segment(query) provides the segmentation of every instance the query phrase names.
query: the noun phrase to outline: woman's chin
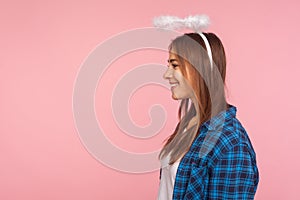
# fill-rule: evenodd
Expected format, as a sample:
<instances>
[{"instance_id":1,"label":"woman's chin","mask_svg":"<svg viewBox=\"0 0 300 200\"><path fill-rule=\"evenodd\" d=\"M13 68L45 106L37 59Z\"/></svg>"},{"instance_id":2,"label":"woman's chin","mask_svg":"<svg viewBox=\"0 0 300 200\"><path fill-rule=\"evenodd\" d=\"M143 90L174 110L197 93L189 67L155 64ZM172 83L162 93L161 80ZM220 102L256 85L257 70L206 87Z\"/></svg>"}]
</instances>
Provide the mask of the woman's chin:
<instances>
[{"instance_id":1,"label":"woman's chin","mask_svg":"<svg viewBox=\"0 0 300 200\"><path fill-rule=\"evenodd\" d=\"M180 100L181 98L181 97L173 93L172 94L172 98L175 100Z\"/></svg>"},{"instance_id":2,"label":"woman's chin","mask_svg":"<svg viewBox=\"0 0 300 200\"><path fill-rule=\"evenodd\" d=\"M177 96L173 93L172 94L172 99L177 100L178 100Z\"/></svg>"}]
</instances>

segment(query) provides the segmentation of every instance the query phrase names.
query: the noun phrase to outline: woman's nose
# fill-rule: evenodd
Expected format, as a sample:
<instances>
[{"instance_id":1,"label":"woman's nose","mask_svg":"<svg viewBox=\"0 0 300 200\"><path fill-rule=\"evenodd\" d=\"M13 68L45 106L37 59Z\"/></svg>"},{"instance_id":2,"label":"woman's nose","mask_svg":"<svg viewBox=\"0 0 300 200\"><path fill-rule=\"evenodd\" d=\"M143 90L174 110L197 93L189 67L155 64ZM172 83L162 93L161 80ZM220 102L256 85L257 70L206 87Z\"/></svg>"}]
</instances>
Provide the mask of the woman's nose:
<instances>
[{"instance_id":1,"label":"woman's nose","mask_svg":"<svg viewBox=\"0 0 300 200\"><path fill-rule=\"evenodd\" d=\"M168 68L164 74L163 73L163 78L166 79L168 79L172 77L173 73L172 69Z\"/></svg>"}]
</instances>

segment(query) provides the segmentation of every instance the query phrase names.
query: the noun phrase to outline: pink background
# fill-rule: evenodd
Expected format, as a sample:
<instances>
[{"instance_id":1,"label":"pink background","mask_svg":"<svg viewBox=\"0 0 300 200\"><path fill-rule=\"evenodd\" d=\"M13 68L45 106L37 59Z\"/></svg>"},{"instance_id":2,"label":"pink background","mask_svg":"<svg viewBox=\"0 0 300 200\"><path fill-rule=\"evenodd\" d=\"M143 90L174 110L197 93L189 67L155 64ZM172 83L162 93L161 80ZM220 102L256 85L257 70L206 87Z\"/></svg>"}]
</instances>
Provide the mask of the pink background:
<instances>
[{"instance_id":1,"label":"pink background","mask_svg":"<svg viewBox=\"0 0 300 200\"><path fill-rule=\"evenodd\" d=\"M72 99L73 85L81 64L86 57L99 43L120 32L136 28L150 27L154 16L169 14L184 17L190 14L208 14L213 23L208 30L217 33L225 45L228 61L227 85L228 89L228 101L238 107L237 115L248 132L256 151L260 175L260 182L255 199L295 200L300 198L299 189L300 169L299 152L299 122L298 112L300 107L299 66L300 18L299 1L293 0L261 1L257 0L249 1L230 0L224 1L209 0L205 1L151 1L129 0L125 2L112 0L103 3L99 1L1 1L0 12L0 152L0 199L10 200L21 199L39 200L56 199L87 199L91 200L102 199L156 199L159 171L143 174L129 174L113 170L103 165L91 156L81 143L76 130L72 112ZM144 149L135 148L134 142L115 132L110 136L118 146L141 152L159 148L162 141L169 133L165 133L147 141ZM168 126L171 131L175 124L177 104L171 100L169 91L160 89L151 98L168 106ZM142 119L139 123L147 122L147 111L152 102L143 105L143 92L136 94L134 104L129 104L135 120ZM142 54L138 54L127 63L134 65L135 60L144 62ZM155 89L145 87L145 94ZM135 113L137 107L141 112ZM136 114L144 118L135 117Z\"/></svg>"}]
</instances>

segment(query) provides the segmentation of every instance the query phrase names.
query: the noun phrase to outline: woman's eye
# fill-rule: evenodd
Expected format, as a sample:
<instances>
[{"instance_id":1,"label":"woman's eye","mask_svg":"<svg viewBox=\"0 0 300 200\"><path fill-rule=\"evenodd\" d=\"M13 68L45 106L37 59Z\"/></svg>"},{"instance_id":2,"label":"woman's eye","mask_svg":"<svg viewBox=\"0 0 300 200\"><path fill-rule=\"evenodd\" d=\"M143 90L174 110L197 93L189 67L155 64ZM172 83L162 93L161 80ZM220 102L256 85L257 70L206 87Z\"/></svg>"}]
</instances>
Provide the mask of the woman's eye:
<instances>
[{"instance_id":1,"label":"woman's eye","mask_svg":"<svg viewBox=\"0 0 300 200\"><path fill-rule=\"evenodd\" d=\"M176 68L180 66L176 64L171 64L172 68L174 68L175 69ZM168 69L170 66L171 65L167 65Z\"/></svg>"}]
</instances>

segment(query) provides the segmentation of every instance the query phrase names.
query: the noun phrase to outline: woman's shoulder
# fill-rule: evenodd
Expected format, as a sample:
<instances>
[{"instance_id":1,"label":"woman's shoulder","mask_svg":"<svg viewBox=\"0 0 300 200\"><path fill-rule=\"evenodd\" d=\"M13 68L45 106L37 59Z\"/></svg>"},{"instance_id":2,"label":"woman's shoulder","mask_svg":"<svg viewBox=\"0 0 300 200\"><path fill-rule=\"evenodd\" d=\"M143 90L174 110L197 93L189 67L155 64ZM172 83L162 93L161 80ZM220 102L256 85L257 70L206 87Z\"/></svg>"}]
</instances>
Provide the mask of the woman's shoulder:
<instances>
[{"instance_id":1,"label":"woman's shoulder","mask_svg":"<svg viewBox=\"0 0 300 200\"><path fill-rule=\"evenodd\" d=\"M200 133L193 143L191 150L195 152L199 152L199 157L203 158L205 157L209 160L218 160L227 152L228 152L238 145L244 145L254 154L255 154L250 140L247 132L239 120L235 116L229 120L224 121L223 125L218 127L217 129L200 130Z\"/></svg>"},{"instance_id":2,"label":"woman's shoulder","mask_svg":"<svg viewBox=\"0 0 300 200\"><path fill-rule=\"evenodd\" d=\"M220 135L220 145L227 149L232 148L232 147L241 143L247 143L248 141L248 134L246 130L239 120L236 118L232 118L230 121L226 122L222 128Z\"/></svg>"}]
</instances>

